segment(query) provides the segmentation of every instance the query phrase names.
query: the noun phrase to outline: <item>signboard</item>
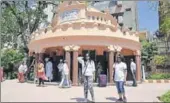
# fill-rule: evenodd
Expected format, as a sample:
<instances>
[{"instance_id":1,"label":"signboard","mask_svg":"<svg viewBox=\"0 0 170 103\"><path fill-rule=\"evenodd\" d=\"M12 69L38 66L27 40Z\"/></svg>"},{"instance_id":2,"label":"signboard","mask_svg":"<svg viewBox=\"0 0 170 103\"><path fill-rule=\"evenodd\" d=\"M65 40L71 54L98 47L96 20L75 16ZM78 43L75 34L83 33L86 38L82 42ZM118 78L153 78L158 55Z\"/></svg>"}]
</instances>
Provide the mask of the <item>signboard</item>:
<instances>
[{"instance_id":1,"label":"signboard","mask_svg":"<svg viewBox=\"0 0 170 103\"><path fill-rule=\"evenodd\" d=\"M78 9L74 9L72 10L63 12L60 16L61 23L62 22L67 21L74 20L78 19L78 15L79 11Z\"/></svg>"}]
</instances>

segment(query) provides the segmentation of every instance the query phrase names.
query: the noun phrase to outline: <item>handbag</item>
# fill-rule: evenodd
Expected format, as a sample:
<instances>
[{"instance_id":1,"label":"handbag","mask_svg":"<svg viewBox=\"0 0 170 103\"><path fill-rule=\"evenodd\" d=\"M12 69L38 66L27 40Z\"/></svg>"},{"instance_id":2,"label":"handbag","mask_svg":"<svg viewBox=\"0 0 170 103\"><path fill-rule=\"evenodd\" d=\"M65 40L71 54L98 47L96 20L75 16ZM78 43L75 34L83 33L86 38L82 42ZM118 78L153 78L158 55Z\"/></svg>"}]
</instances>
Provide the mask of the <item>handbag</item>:
<instances>
[{"instance_id":1,"label":"handbag","mask_svg":"<svg viewBox=\"0 0 170 103\"><path fill-rule=\"evenodd\" d=\"M81 84L84 83L84 79L87 68L88 64L87 66L87 61L85 64L85 70L81 77Z\"/></svg>"}]
</instances>

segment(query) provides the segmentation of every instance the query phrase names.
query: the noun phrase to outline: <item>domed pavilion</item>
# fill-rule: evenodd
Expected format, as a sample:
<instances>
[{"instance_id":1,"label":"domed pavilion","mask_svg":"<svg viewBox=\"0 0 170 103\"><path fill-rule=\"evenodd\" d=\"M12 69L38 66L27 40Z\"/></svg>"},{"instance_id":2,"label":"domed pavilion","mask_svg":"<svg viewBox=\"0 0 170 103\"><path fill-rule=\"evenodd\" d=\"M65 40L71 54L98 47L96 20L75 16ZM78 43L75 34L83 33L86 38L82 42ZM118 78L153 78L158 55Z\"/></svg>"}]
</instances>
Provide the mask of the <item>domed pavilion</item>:
<instances>
[{"instance_id":1,"label":"domed pavilion","mask_svg":"<svg viewBox=\"0 0 170 103\"><path fill-rule=\"evenodd\" d=\"M89 51L91 56L95 62L96 66L99 61L102 65L104 70L108 77L108 82L113 84L113 64L116 59L116 55L120 53L125 57L125 61L128 67L128 78L131 78L129 70L130 70L130 60L132 57L135 61L137 66L137 71L136 75L139 82L141 79L141 61L140 57L141 55L140 51L141 47L139 40L138 32L133 32L127 29L123 29L118 26L117 20L110 15L108 11L101 12L91 7L87 7L84 2L74 1L65 1L61 4L60 4L57 10L57 13L53 19L51 24L47 28L35 31L36 32L32 33L31 39L28 45L29 50L30 54L35 52L39 59L43 60L47 55L53 58L54 62L58 63L59 59L66 59L70 70L70 78L72 81L73 85L78 85L79 72L81 67L78 62L77 58L79 55L83 55ZM57 79L57 73L56 76Z\"/></svg>"}]
</instances>

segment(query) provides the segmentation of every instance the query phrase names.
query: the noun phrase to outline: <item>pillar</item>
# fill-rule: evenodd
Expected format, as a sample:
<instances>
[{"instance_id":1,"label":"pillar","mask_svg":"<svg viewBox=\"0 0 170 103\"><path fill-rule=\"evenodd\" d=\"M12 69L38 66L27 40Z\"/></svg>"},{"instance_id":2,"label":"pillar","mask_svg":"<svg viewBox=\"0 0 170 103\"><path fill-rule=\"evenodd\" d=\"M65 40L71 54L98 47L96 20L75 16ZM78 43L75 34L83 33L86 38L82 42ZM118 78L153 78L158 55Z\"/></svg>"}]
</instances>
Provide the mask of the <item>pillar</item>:
<instances>
[{"instance_id":1,"label":"pillar","mask_svg":"<svg viewBox=\"0 0 170 103\"><path fill-rule=\"evenodd\" d=\"M39 53L36 53L35 56L35 61L38 62L39 60Z\"/></svg>"},{"instance_id":2,"label":"pillar","mask_svg":"<svg viewBox=\"0 0 170 103\"><path fill-rule=\"evenodd\" d=\"M78 52L79 46L74 46L73 49L73 69L72 73L73 71L72 75L73 73L72 78L73 76L72 80L72 84L75 86L79 85L78 84L78 59L77 61L78 56Z\"/></svg>"},{"instance_id":3,"label":"pillar","mask_svg":"<svg viewBox=\"0 0 170 103\"><path fill-rule=\"evenodd\" d=\"M44 57L44 53L39 53L39 58L38 56L39 59L38 60L42 61L44 64L43 55Z\"/></svg>"},{"instance_id":4,"label":"pillar","mask_svg":"<svg viewBox=\"0 0 170 103\"><path fill-rule=\"evenodd\" d=\"M141 81L141 62L140 55L136 55L135 57L136 63L136 68L137 66L136 71L136 77L137 81Z\"/></svg>"},{"instance_id":5,"label":"pillar","mask_svg":"<svg viewBox=\"0 0 170 103\"><path fill-rule=\"evenodd\" d=\"M113 75L114 69L113 71L114 58L114 51L109 51L109 83L113 83Z\"/></svg>"},{"instance_id":6,"label":"pillar","mask_svg":"<svg viewBox=\"0 0 170 103\"><path fill-rule=\"evenodd\" d=\"M70 51L66 51L65 54L65 59L67 62L68 67L70 70L70 59L71 61L70 56Z\"/></svg>"},{"instance_id":7,"label":"pillar","mask_svg":"<svg viewBox=\"0 0 170 103\"><path fill-rule=\"evenodd\" d=\"M122 47L118 46L114 46L114 47L116 51L116 60L114 61L117 61L117 57L118 57L122 49Z\"/></svg>"},{"instance_id":8,"label":"pillar","mask_svg":"<svg viewBox=\"0 0 170 103\"><path fill-rule=\"evenodd\" d=\"M70 64L71 60L70 55L70 48L67 46L64 47L65 53L65 59L67 62L68 67L70 70ZM70 72L69 74L69 80L70 78Z\"/></svg>"}]
</instances>

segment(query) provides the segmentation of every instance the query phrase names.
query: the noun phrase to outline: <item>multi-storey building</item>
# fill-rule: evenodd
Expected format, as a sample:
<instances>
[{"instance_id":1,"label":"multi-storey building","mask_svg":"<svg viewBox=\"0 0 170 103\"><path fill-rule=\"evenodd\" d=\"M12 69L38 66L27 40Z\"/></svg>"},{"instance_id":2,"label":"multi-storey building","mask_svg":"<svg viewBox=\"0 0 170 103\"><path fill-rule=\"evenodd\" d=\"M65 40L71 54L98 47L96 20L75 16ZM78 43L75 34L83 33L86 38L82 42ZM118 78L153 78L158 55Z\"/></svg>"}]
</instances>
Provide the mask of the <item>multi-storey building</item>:
<instances>
[{"instance_id":1,"label":"multi-storey building","mask_svg":"<svg viewBox=\"0 0 170 103\"><path fill-rule=\"evenodd\" d=\"M158 53L161 54L167 54L168 53L169 55L170 51L169 47L170 45L170 40L166 41L165 40L165 36L161 36L160 34L158 35L157 36L154 40L156 41L158 49ZM170 1L166 0L163 0L159 1L159 12L158 10L159 14L159 25L161 25L163 23L163 19L168 15L170 15L170 8L169 10L170 6ZM166 35L165 33L164 35Z\"/></svg>"},{"instance_id":2,"label":"multi-storey building","mask_svg":"<svg viewBox=\"0 0 170 103\"><path fill-rule=\"evenodd\" d=\"M101 11L109 10L110 14L117 19L118 22L121 27L127 28L133 31L138 30L138 23L137 8L137 2L135 1L116 1L110 0L112 1L99 1L95 2L97 1L92 2L90 6L92 6L97 9Z\"/></svg>"}]
</instances>

